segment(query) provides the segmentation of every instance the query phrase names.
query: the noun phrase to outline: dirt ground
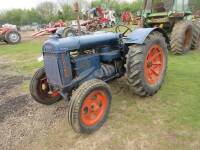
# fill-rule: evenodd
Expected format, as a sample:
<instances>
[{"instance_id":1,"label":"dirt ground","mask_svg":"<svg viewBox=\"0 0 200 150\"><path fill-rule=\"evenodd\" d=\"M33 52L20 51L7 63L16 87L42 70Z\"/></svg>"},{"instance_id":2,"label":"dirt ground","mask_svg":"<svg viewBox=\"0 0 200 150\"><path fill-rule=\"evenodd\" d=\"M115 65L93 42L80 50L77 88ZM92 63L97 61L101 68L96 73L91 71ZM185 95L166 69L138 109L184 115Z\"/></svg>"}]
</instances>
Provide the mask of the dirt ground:
<instances>
[{"instance_id":1,"label":"dirt ground","mask_svg":"<svg viewBox=\"0 0 200 150\"><path fill-rule=\"evenodd\" d=\"M34 37L31 35L33 35L38 31L28 31L26 32L21 32L22 40L22 42L26 42L32 40L36 40L37 42L37 40L41 41L45 41L48 37L50 35L46 35L38 37Z\"/></svg>"},{"instance_id":2,"label":"dirt ground","mask_svg":"<svg viewBox=\"0 0 200 150\"><path fill-rule=\"evenodd\" d=\"M52 128L57 121L64 119L67 106L67 103L61 102L49 107L45 107L37 103L31 98L30 94L21 90L23 82L30 82L31 76L26 76L26 77L19 75L15 75L15 72L10 71L10 62L4 58L0 57L0 115L0 150L32 149L36 149L35 146L37 146L37 142L41 140L42 137L46 135L50 128ZM35 32L24 32L26 33L21 33L22 37L22 42L26 42L31 40L40 41L44 41L49 36L45 36L35 39L30 36ZM6 45L5 43L1 43L1 45Z\"/></svg>"},{"instance_id":3,"label":"dirt ground","mask_svg":"<svg viewBox=\"0 0 200 150\"><path fill-rule=\"evenodd\" d=\"M41 137L45 135L49 129L53 127L55 123L64 118L66 109L64 102L61 102L51 107L45 107L41 105L34 102L30 97L29 93L25 93L21 91L21 86L23 82L29 81L31 77L16 76L12 76L12 75L8 73L4 74L4 70L8 67L5 62L0 59L0 62L4 62L3 64L0 64L1 69L0 78L0 137L0 150L21 149L36 149L30 145L37 145L33 143L35 143L41 139Z\"/></svg>"}]
</instances>

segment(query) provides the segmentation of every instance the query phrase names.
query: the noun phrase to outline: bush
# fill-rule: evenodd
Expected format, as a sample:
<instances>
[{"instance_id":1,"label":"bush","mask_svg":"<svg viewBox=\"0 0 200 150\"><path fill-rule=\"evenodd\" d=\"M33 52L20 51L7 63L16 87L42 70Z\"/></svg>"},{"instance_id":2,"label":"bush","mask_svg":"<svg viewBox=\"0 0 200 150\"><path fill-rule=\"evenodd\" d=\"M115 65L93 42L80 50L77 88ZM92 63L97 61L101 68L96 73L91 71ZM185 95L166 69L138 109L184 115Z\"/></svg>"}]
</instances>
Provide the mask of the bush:
<instances>
[{"instance_id":1,"label":"bush","mask_svg":"<svg viewBox=\"0 0 200 150\"><path fill-rule=\"evenodd\" d=\"M74 20L75 18L75 14L71 6L67 5L68 4L63 4L62 6L61 4L61 9L63 16L64 20L69 20L67 21L71 20Z\"/></svg>"}]
</instances>

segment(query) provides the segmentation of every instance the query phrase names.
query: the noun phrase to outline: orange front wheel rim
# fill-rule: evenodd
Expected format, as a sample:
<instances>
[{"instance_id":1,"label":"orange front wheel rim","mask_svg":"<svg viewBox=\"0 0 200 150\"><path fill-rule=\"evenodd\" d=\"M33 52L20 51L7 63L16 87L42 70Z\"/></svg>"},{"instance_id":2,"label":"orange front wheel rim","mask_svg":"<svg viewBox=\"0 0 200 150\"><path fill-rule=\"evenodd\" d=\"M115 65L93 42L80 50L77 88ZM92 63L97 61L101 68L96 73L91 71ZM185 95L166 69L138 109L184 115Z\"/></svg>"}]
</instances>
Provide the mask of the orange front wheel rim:
<instances>
[{"instance_id":1,"label":"orange front wheel rim","mask_svg":"<svg viewBox=\"0 0 200 150\"><path fill-rule=\"evenodd\" d=\"M80 114L82 123L86 125L87 126L92 126L96 124L101 121L104 116L107 109L108 101L108 99L104 91L102 90L96 90L92 92L84 99L84 100L82 105Z\"/></svg>"}]
</instances>

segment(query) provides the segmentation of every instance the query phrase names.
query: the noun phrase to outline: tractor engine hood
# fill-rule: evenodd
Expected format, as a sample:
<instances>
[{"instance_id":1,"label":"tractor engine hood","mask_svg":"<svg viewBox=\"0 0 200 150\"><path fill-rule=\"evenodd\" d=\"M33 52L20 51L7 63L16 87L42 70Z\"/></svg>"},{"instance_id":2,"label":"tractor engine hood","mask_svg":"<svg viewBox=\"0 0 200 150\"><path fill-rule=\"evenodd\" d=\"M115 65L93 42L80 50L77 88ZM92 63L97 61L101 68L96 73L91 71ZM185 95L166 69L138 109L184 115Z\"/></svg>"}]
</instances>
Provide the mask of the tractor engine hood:
<instances>
[{"instance_id":1,"label":"tractor engine hood","mask_svg":"<svg viewBox=\"0 0 200 150\"><path fill-rule=\"evenodd\" d=\"M60 38L56 36L53 36L48 39L44 44L43 47L43 52L60 53L73 50L85 50L92 49L97 47L101 47L105 45L115 45L119 43L120 34L118 33L107 32L105 33L96 33L74 37Z\"/></svg>"}]
</instances>

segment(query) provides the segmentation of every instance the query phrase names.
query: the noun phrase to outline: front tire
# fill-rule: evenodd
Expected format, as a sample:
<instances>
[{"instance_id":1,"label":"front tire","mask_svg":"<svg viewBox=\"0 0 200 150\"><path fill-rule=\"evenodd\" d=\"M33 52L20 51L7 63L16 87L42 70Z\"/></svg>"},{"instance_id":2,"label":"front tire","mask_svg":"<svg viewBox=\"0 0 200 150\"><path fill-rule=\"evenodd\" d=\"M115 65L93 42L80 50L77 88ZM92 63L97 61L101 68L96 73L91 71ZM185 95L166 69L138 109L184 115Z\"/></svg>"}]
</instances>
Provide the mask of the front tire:
<instances>
[{"instance_id":1,"label":"front tire","mask_svg":"<svg viewBox=\"0 0 200 150\"><path fill-rule=\"evenodd\" d=\"M126 70L127 74L128 82L131 88L134 92L135 93L140 96L151 96L153 95L160 89L163 82L166 71L167 65L167 57L168 53L167 44L164 37L163 36L160 32L154 32L149 35L145 41L144 45L135 45L129 46L129 51L127 55L126 66Z\"/></svg>"},{"instance_id":2,"label":"front tire","mask_svg":"<svg viewBox=\"0 0 200 150\"><path fill-rule=\"evenodd\" d=\"M30 93L31 95L34 99L36 101L39 103L47 105L49 105L53 104L57 102L62 98L58 91L54 91L50 90L49 85L47 81L47 79L44 67L38 69L35 73L30 83L29 89L30 87Z\"/></svg>"},{"instance_id":3,"label":"front tire","mask_svg":"<svg viewBox=\"0 0 200 150\"><path fill-rule=\"evenodd\" d=\"M108 116L110 108L112 96L111 93L109 86L104 82L100 80L95 79L84 82L74 93L73 93L69 104L68 117L68 122L69 124L75 132L80 133L90 133L95 131L99 129L105 122Z\"/></svg>"}]
</instances>

